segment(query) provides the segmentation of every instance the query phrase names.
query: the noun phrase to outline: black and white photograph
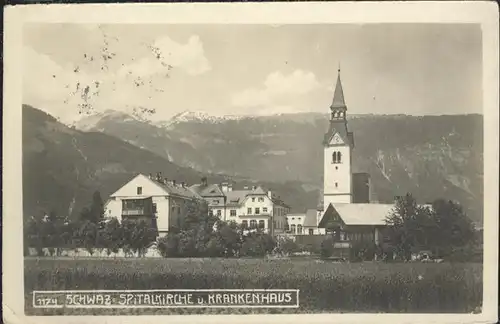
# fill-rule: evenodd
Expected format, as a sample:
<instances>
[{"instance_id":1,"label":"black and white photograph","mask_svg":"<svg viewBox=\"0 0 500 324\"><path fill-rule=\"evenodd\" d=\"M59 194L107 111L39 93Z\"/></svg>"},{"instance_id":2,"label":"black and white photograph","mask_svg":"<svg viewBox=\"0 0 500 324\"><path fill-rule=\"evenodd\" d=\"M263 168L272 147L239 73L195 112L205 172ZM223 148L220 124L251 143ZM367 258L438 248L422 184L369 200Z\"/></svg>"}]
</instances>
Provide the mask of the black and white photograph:
<instances>
[{"instance_id":1,"label":"black and white photograph","mask_svg":"<svg viewBox=\"0 0 500 324\"><path fill-rule=\"evenodd\" d=\"M191 11L179 3L161 21L158 7L146 7L134 13L111 6L92 17L86 4L51 14L50 8L29 11L6 35L6 85L4 107L4 222L4 266L11 256L21 284L15 293L21 307L12 318L64 321L65 316L108 316L168 316L183 315L185 320L230 314L241 319L253 314L272 322L293 314L300 322L317 315L428 315L427 320L453 314L461 322L494 322L497 315L498 208L498 7L488 5L476 15L460 7L456 17L470 17L470 21L446 18L452 14L429 9L430 21L426 22L426 6L421 2L420 20L402 20L414 13L410 6L401 6L403 15L378 21L353 14L362 4L344 12L317 3L301 20L292 4L281 4L284 16L266 20L274 11L262 4L246 4L255 9L255 22L243 4L232 4L234 16L222 14L224 5L195 5ZM337 10L330 21L306 18L330 10ZM213 19L200 8L213 12L220 6L221 13ZM10 39L18 53L8 52Z\"/></svg>"}]
</instances>

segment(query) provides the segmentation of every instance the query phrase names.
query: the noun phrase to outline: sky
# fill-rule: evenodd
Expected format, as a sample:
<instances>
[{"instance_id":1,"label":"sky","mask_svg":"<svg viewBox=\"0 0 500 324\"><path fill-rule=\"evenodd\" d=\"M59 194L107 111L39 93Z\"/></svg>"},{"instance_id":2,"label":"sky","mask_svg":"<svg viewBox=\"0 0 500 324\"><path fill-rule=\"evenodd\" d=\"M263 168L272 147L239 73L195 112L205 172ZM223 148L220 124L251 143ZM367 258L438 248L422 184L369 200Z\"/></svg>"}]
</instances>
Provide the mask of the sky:
<instances>
[{"instance_id":1,"label":"sky","mask_svg":"<svg viewBox=\"0 0 500 324\"><path fill-rule=\"evenodd\" d=\"M482 43L480 26L471 24L364 24L268 25L102 25L40 23L25 25L24 33L23 102L45 111L65 122L71 122L85 115L110 110L140 113L152 120L166 120L183 111L195 111L217 116L226 115L267 115L279 113L316 112L327 113L332 99L339 65L348 114L399 114L428 115L482 113Z\"/></svg>"}]
</instances>

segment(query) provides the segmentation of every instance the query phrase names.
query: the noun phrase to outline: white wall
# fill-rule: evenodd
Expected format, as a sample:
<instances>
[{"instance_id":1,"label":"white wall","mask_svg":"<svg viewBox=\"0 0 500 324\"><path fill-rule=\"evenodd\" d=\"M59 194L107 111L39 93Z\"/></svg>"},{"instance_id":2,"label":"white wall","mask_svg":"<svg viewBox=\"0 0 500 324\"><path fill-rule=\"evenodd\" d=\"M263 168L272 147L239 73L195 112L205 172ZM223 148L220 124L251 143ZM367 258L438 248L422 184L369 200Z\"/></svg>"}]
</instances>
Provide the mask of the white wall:
<instances>
[{"instance_id":1,"label":"white wall","mask_svg":"<svg viewBox=\"0 0 500 324\"><path fill-rule=\"evenodd\" d=\"M163 188L162 188L152 180L142 174L137 176L115 192L111 197L127 197L144 198L152 196L165 196L165 192ZM142 187L142 194L138 195L137 192L137 187Z\"/></svg>"},{"instance_id":2,"label":"white wall","mask_svg":"<svg viewBox=\"0 0 500 324\"><path fill-rule=\"evenodd\" d=\"M160 232L164 232L168 231L169 227L169 223L170 207L169 199L166 199L168 198L163 196L161 197L152 197L153 204L154 203L156 203L157 215L156 213L157 219L157 223L158 231Z\"/></svg>"},{"instance_id":3,"label":"white wall","mask_svg":"<svg viewBox=\"0 0 500 324\"><path fill-rule=\"evenodd\" d=\"M348 203L352 202L352 191L351 158L351 148L347 145L342 145L340 146L325 147L324 152L324 206L326 207L331 202L344 203ZM332 163L332 156L334 151L341 152L341 163Z\"/></svg>"},{"instance_id":4,"label":"white wall","mask_svg":"<svg viewBox=\"0 0 500 324\"><path fill-rule=\"evenodd\" d=\"M273 215L273 204L269 197L262 195L248 195L242 205L239 209L238 216L243 215L255 215L255 208L260 208L260 214ZM259 198L263 198L264 200L263 202L259 202ZM251 214L248 213L248 208L251 208ZM263 212L263 208L267 208L267 212ZM252 198L255 198L255 201L252 201Z\"/></svg>"}]
</instances>

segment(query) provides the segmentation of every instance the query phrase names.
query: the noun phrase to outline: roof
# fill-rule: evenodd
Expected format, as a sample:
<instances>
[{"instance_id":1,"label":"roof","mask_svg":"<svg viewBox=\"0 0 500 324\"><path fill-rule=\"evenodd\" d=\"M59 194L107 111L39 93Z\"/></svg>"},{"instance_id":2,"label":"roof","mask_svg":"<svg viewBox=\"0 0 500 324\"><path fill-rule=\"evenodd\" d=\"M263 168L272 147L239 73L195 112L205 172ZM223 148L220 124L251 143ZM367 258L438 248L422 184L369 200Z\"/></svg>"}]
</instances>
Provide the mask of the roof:
<instances>
[{"instance_id":1,"label":"roof","mask_svg":"<svg viewBox=\"0 0 500 324\"><path fill-rule=\"evenodd\" d=\"M372 204L368 203L364 204L342 203L337 204L333 204L335 209L346 225L386 225L385 221L387 216L389 216L394 206L393 204Z\"/></svg>"},{"instance_id":2,"label":"roof","mask_svg":"<svg viewBox=\"0 0 500 324\"><path fill-rule=\"evenodd\" d=\"M225 194L227 198L227 205L230 206L238 206L243 202L247 195L251 193L253 191L251 190L234 190L226 192L225 193Z\"/></svg>"},{"instance_id":3,"label":"roof","mask_svg":"<svg viewBox=\"0 0 500 324\"><path fill-rule=\"evenodd\" d=\"M352 144L351 139L353 139L353 136L348 134L350 133L347 129L347 125L344 121L340 120L331 120L329 126L329 128L327 132L324 137L324 144L328 144L333 136L337 133L341 136L342 140L346 143Z\"/></svg>"},{"instance_id":4,"label":"roof","mask_svg":"<svg viewBox=\"0 0 500 324\"><path fill-rule=\"evenodd\" d=\"M303 226L306 227L316 227L317 225L317 211L314 209L308 209L306 212Z\"/></svg>"},{"instance_id":5,"label":"roof","mask_svg":"<svg viewBox=\"0 0 500 324\"><path fill-rule=\"evenodd\" d=\"M194 191L201 196L206 197L217 197L224 196L224 194L222 190L218 184L205 185L201 184L195 184L190 187L190 189Z\"/></svg>"},{"instance_id":6,"label":"roof","mask_svg":"<svg viewBox=\"0 0 500 324\"><path fill-rule=\"evenodd\" d=\"M343 89L340 76L340 68L338 71L338 75L332 103L331 107L334 108L346 108L345 100L344 98Z\"/></svg>"},{"instance_id":7,"label":"roof","mask_svg":"<svg viewBox=\"0 0 500 324\"><path fill-rule=\"evenodd\" d=\"M194 199L204 199L200 195L190 188L188 187L184 187L180 185L174 185L171 183L162 183L152 179L150 180L154 182L161 187L167 192L170 194L180 196L186 197Z\"/></svg>"}]
</instances>

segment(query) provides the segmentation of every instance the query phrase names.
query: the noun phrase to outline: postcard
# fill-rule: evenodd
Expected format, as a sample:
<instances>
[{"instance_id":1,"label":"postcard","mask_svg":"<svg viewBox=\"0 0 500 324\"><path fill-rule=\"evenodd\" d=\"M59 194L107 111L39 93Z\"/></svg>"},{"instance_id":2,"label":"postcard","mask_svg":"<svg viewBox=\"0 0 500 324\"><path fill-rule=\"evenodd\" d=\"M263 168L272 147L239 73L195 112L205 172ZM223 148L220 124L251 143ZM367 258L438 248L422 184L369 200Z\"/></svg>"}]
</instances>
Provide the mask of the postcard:
<instances>
[{"instance_id":1,"label":"postcard","mask_svg":"<svg viewBox=\"0 0 500 324\"><path fill-rule=\"evenodd\" d=\"M9 6L5 11L4 59L3 192L3 306L5 323L120 323L137 322L264 323L289 322L494 323L498 315L498 8L492 2L387 2L337 3L301 2L293 3L97 4Z\"/></svg>"}]
</instances>

